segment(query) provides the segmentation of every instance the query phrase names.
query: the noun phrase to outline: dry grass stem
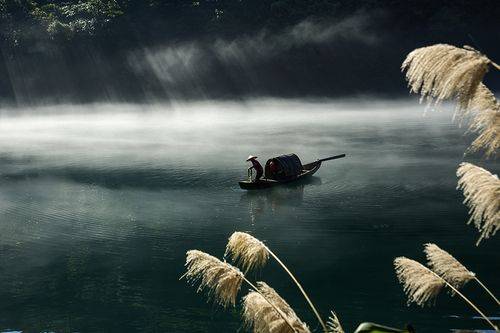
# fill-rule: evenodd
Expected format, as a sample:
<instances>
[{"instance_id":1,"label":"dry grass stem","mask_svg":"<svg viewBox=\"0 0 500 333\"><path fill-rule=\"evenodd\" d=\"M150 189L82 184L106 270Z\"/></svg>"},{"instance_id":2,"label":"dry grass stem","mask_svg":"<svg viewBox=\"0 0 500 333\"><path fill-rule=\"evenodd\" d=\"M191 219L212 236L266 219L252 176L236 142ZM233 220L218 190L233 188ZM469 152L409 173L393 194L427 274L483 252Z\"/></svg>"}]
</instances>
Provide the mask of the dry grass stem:
<instances>
[{"instance_id":1,"label":"dry grass stem","mask_svg":"<svg viewBox=\"0 0 500 333\"><path fill-rule=\"evenodd\" d=\"M344 333L344 331L336 314L334 311L331 311L331 314L327 322L327 333Z\"/></svg>"},{"instance_id":2,"label":"dry grass stem","mask_svg":"<svg viewBox=\"0 0 500 333\"><path fill-rule=\"evenodd\" d=\"M500 331L487 316L473 303L463 294L451 284L430 269L416 261L403 257L399 257L394 260L395 271L401 284L403 284L404 290L408 297L408 305L413 302L421 306L432 305L439 292L446 286L450 288L453 292L457 294L472 308L492 327L497 331Z\"/></svg>"},{"instance_id":3,"label":"dry grass stem","mask_svg":"<svg viewBox=\"0 0 500 333\"><path fill-rule=\"evenodd\" d=\"M394 264L397 276L400 282L403 286L405 292L408 298L408 305L413 302L420 306L432 305L435 299L445 285L444 280L440 278L427 268L418 262L404 257L399 257L394 260Z\"/></svg>"},{"instance_id":4,"label":"dry grass stem","mask_svg":"<svg viewBox=\"0 0 500 333\"><path fill-rule=\"evenodd\" d=\"M230 255L232 259L237 265L241 265L242 269L246 272L258 268L264 267L269 258L269 252L264 243L247 233L241 232L234 232L229 239L226 248L225 256Z\"/></svg>"},{"instance_id":5,"label":"dry grass stem","mask_svg":"<svg viewBox=\"0 0 500 333\"><path fill-rule=\"evenodd\" d=\"M451 255L437 246L436 244L428 243L423 247L427 258L429 267L449 283L458 289L464 286L466 283L475 278L475 274L469 270Z\"/></svg>"},{"instance_id":6,"label":"dry grass stem","mask_svg":"<svg viewBox=\"0 0 500 333\"><path fill-rule=\"evenodd\" d=\"M229 255L232 257L233 261L242 266L243 270L246 272L252 269L263 267L267 262L267 261L271 255L277 262L287 273L297 286L321 325L324 331L328 331L326 325L311 300L298 280L283 262L262 242L249 234L241 232L234 232L231 236L226 247L226 251L225 256Z\"/></svg>"},{"instance_id":7,"label":"dry grass stem","mask_svg":"<svg viewBox=\"0 0 500 333\"><path fill-rule=\"evenodd\" d=\"M461 163L457 171L457 175L459 179L457 188L462 189L465 197L464 203L469 207L471 216L468 223L474 222L481 235L476 244L477 246L482 239L486 239L495 234L500 227L500 181L497 176L482 168L469 163Z\"/></svg>"},{"instance_id":8,"label":"dry grass stem","mask_svg":"<svg viewBox=\"0 0 500 333\"><path fill-rule=\"evenodd\" d=\"M183 277L192 285L199 283L198 291L206 291L209 299L213 299L217 303L226 308L229 306L234 306L238 292L244 279L244 275L239 269L208 254L198 250L191 250L187 252L186 263L186 272Z\"/></svg>"},{"instance_id":9,"label":"dry grass stem","mask_svg":"<svg viewBox=\"0 0 500 333\"><path fill-rule=\"evenodd\" d=\"M290 333L294 332L301 333L310 333L309 329L298 317L286 301L282 299L276 291L263 282L257 282L258 291L252 291L243 298L243 316L245 324L248 328L253 328L253 332L258 333Z\"/></svg>"},{"instance_id":10,"label":"dry grass stem","mask_svg":"<svg viewBox=\"0 0 500 333\"><path fill-rule=\"evenodd\" d=\"M491 62L488 58L477 51L469 47L465 48L460 48L445 44L437 44L427 47L419 48L411 52L402 64L402 70L406 72L406 78L410 87L412 92L419 94L430 103L437 104L444 100L456 100L459 109L466 110L475 94L486 73Z\"/></svg>"}]
</instances>

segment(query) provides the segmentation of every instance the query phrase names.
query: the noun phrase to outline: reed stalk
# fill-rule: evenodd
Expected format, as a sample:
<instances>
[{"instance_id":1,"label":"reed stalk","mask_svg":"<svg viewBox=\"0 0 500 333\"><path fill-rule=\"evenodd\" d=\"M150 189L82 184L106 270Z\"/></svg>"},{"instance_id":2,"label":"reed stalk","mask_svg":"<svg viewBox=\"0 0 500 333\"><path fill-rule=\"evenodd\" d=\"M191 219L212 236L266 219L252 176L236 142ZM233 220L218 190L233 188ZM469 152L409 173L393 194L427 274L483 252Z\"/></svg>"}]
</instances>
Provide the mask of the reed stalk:
<instances>
[{"instance_id":1,"label":"reed stalk","mask_svg":"<svg viewBox=\"0 0 500 333\"><path fill-rule=\"evenodd\" d=\"M328 329L325 323L311 300L300 283L290 270L287 267L278 257L279 256L275 255L266 245L266 247L269 253L278 263L287 273L297 286L300 291L304 297L317 318L321 325L324 331L324 332L328 332Z\"/></svg>"},{"instance_id":2,"label":"reed stalk","mask_svg":"<svg viewBox=\"0 0 500 333\"><path fill-rule=\"evenodd\" d=\"M500 331L480 309L454 286L437 273L427 267L416 261L405 257L399 257L394 260L395 271L401 284L403 284L404 290L408 297L408 304L414 302L419 305L423 306L434 300L442 289L442 288L446 286L451 289L453 293L457 294L489 324L496 332L500 332Z\"/></svg>"},{"instance_id":3,"label":"reed stalk","mask_svg":"<svg viewBox=\"0 0 500 333\"><path fill-rule=\"evenodd\" d=\"M500 302L496 297L481 281L475 276L474 279L488 294L492 297L497 304L498 305L500 305Z\"/></svg>"},{"instance_id":4,"label":"reed stalk","mask_svg":"<svg viewBox=\"0 0 500 333\"><path fill-rule=\"evenodd\" d=\"M298 333L298 332L294 327L293 325L281 310L280 310L262 293L260 291L257 286L256 286L251 282L244 276L243 275L243 280L256 292L261 295L266 302L273 308L286 323L292 330L293 332Z\"/></svg>"},{"instance_id":5,"label":"reed stalk","mask_svg":"<svg viewBox=\"0 0 500 333\"><path fill-rule=\"evenodd\" d=\"M214 301L225 308L235 305L236 298L243 281L247 283L256 292L261 295L266 302L274 309L290 328L293 332L298 333L287 316L252 283L245 276L238 268L220 260L217 258L202 251L196 250L191 250L186 252L186 273L182 275L180 279L185 278L190 285L199 284L197 291L205 290L209 299L213 298Z\"/></svg>"},{"instance_id":6,"label":"reed stalk","mask_svg":"<svg viewBox=\"0 0 500 333\"><path fill-rule=\"evenodd\" d=\"M499 305L500 305L499 301L491 291L478 279L476 274L468 269L453 256L435 244L431 243L424 244L424 252L427 258L427 263L431 270L438 274L445 280L451 284L456 288L459 289L471 280L475 280L494 300Z\"/></svg>"},{"instance_id":7,"label":"reed stalk","mask_svg":"<svg viewBox=\"0 0 500 333\"><path fill-rule=\"evenodd\" d=\"M497 332L500 332L499 328L491 322L487 316L470 300L463 294L449 283L437 274L431 270L427 268L429 271L437 277L441 279L445 284L457 294L470 306L485 320L486 320L491 327Z\"/></svg>"},{"instance_id":8,"label":"reed stalk","mask_svg":"<svg viewBox=\"0 0 500 333\"><path fill-rule=\"evenodd\" d=\"M279 258L276 254L269 249L264 243L251 235L243 232L234 232L231 236L226 247L225 256L231 254L233 260L241 265L245 271L264 266L267 262L269 256L273 257L277 262L285 271L296 285L306 300L309 306L317 318L325 333L328 332L327 326L321 317L318 311L298 280L283 262Z\"/></svg>"}]
</instances>

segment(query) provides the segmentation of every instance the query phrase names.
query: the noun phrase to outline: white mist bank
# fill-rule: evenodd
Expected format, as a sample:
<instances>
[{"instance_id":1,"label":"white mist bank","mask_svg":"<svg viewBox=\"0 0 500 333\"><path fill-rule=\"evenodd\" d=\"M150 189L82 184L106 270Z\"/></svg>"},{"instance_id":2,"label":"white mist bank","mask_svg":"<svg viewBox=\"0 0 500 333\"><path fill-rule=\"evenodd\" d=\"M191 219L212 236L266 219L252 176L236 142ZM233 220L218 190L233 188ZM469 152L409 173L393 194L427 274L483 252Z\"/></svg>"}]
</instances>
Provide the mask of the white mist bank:
<instances>
[{"instance_id":1,"label":"white mist bank","mask_svg":"<svg viewBox=\"0 0 500 333\"><path fill-rule=\"evenodd\" d=\"M452 124L451 111L424 113L424 107L410 101L324 101L277 100L269 99L240 102L207 102L145 105L125 104L62 105L12 110L4 109L0 121L0 156L21 160L35 158L39 165L48 166L129 167L138 166L162 168L172 163L198 166L201 160L210 160L215 165L226 163L233 165L251 153L267 156L295 151L306 160L315 159L324 155L362 150L359 157L370 159L385 151L385 158L399 158L397 154L406 154L422 143L436 148L442 138L451 135L456 142L464 141L463 131Z\"/></svg>"},{"instance_id":2,"label":"white mist bank","mask_svg":"<svg viewBox=\"0 0 500 333\"><path fill-rule=\"evenodd\" d=\"M214 101L183 103L157 104L99 104L77 105L54 105L31 108L0 108L0 148L27 143L39 144L51 141L65 145L102 142L119 144L164 143L181 145L192 139L209 140L215 137L227 137L234 136L236 140L241 132L270 133L274 130L281 132L287 130L295 130L299 139L302 128L306 129L312 125L333 130L338 126L382 126L387 122L401 122L402 127L410 123L425 123L430 128L452 123L452 112L448 106L443 112L424 112L425 107L411 101L363 100L359 102L349 100L333 101L314 101L262 99L242 102L218 102Z\"/></svg>"},{"instance_id":3,"label":"white mist bank","mask_svg":"<svg viewBox=\"0 0 500 333\"><path fill-rule=\"evenodd\" d=\"M355 98L323 99L314 98L310 99L294 99L260 98L222 101L218 100L185 101L177 100L166 103L152 103L146 104L124 103L52 104L25 107L5 106L0 105L0 120L17 117L58 116L101 114L113 115L126 114L136 114L144 116L150 114L160 114L166 116L200 117L218 114L218 118L231 117L238 113L248 113L263 112L269 117L286 114L295 117L300 116L310 118L312 112L316 115L337 116L354 112L369 112L374 115L387 114L392 117L398 114L417 117L430 116L449 115L452 111L453 107L445 103L437 112L426 112L426 106L418 103L418 98L405 98L383 99L375 97L361 95Z\"/></svg>"},{"instance_id":4,"label":"white mist bank","mask_svg":"<svg viewBox=\"0 0 500 333\"><path fill-rule=\"evenodd\" d=\"M451 111L424 114L424 107L411 101L310 101L269 99L240 102L209 102L145 105L121 104L64 105L4 111L0 121L0 216L4 222L0 228L0 244L30 241L40 238L62 244L61 248L75 239L124 238L133 233L136 225L172 230L177 234L193 234L193 224L215 226L226 211L232 213L224 225L230 225L248 210L252 219L262 211L263 203L275 209L284 204L285 218L307 221L313 217L311 213L318 201L297 216L295 208L302 200L304 190L292 191L293 200L276 198L248 197L237 187L237 181L246 177L247 164L245 160L250 153L256 155L263 161L272 156L293 152L298 154L304 163L323 157L346 153L347 158L324 165L316 176L322 185L309 192L325 197L319 205L334 204L331 210L338 211L338 205L357 212L360 206L373 210L378 189L384 189L384 196L395 200L403 193L423 192L430 193L438 186L454 189L456 185L454 171L462 158L466 142L463 131L451 123ZM300 226L293 231L288 224L288 236L294 234L296 239L308 239ZM32 220L36 216L35 223L19 223Z\"/></svg>"}]
</instances>

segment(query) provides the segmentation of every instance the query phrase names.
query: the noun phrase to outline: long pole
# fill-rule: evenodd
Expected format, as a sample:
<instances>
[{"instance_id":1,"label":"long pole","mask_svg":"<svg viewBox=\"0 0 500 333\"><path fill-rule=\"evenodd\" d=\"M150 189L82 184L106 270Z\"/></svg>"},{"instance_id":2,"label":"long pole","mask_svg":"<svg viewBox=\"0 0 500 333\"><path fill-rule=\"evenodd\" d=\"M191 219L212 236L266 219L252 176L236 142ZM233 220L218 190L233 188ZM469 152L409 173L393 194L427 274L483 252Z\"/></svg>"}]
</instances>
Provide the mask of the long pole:
<instances>
[{"instance_id":1,"label":"long pole","mask_svg":"<svg viewBox=\"0 0 500 333\"><path fill-rule=\"evenodd\" d=\"M295 283L308 303L323 328L324 332L328 332L326 325L319 314L319 313L313 304L311 300L299 282L292 273L276 255L266 246L267 250L271 256L275 259L288 274Z\"/></svg>"},{"instance_id":2,"label":"long pole","mask_svg":"<svg viewBox=\"0 0 500 333\"><path fill-rule=\"evenodd\" d=\"M337 155L321 159L320 159L316 162L322 162L330 160L342 158L346 156L346 154L339 154L341 155Z\"/></svg>"}]
</instances>

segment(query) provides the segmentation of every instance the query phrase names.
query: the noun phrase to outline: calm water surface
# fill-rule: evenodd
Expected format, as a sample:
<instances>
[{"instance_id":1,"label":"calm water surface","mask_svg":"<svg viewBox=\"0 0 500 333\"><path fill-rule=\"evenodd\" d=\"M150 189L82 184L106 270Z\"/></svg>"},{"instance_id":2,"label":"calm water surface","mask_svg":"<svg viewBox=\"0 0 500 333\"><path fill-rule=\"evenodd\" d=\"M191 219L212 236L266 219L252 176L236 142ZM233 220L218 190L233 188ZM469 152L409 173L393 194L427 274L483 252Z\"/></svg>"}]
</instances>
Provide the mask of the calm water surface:
<instances>
[{"instance_id":1,"label":"calm water surface","mask_svg":"<svg viewBox=\"0 0 500 333\"><path fill-rule=\"evenodd\" d=\"M319 103L265 100L242 103L202 103L146 106L126 105L61 106L32 109L3 109L0 121L0 331L58 332L242 332L238 311L222 311L208 302L180 279L187 249L199 249L222 257L227 238L233 231L249 231L270 246L297 275L325 316L334 308L349 332L364 320L400 327L411 322L419 332L440 332L456 328L486 328L461 301L442 294L435 308L408 307L393 271L392 258L402 255L423 261L422 244L433 241L456 256L495 290L500 290L498 252L498 239L494 238L475 248L476 230L466 225L467 212L456 189L455 171L471 138L450 122L450 112L422 114L423 108L413 103ZM304 162L346 152L347 158L326 163L310 181L269 191L248 193L239 189L236 181L246 176L246 155L257 154L262 161L274 155L291 152L297 153ZM250 278L265 280L279 291L313 329L320 330L297 290L274 262ZM495 307L472 283L463 290L482 305L487 313L499 315ZM488 168L496 172L499 166L487 161Z\"/></svg>"}]
</instances>

